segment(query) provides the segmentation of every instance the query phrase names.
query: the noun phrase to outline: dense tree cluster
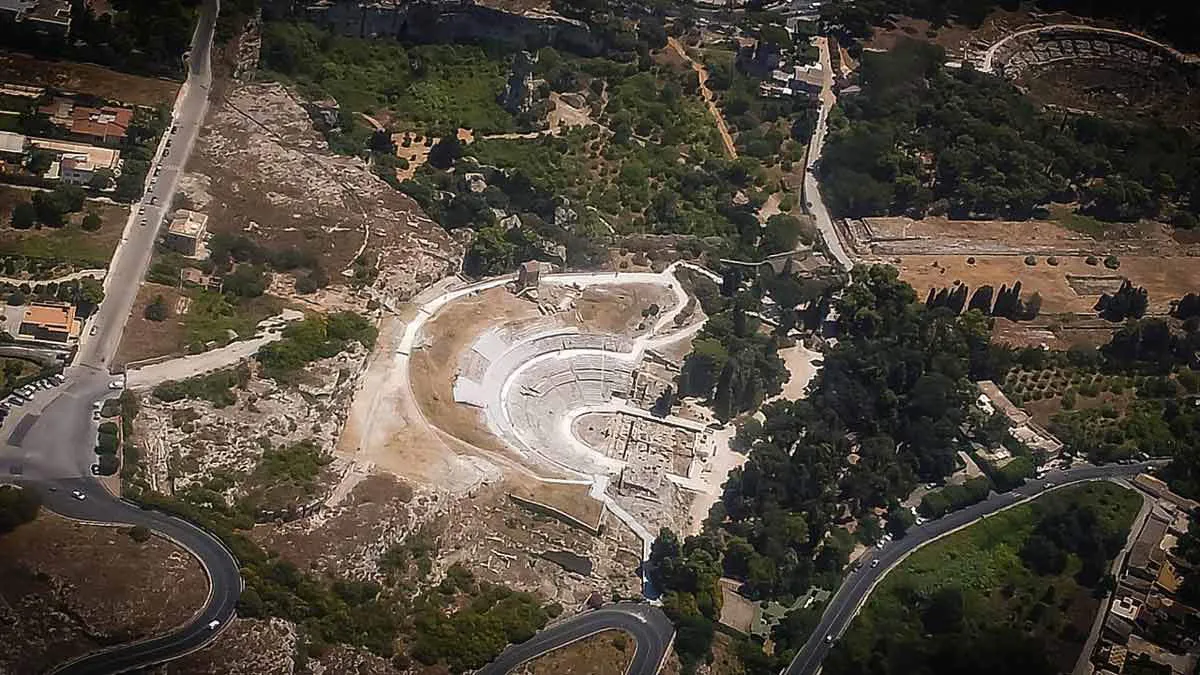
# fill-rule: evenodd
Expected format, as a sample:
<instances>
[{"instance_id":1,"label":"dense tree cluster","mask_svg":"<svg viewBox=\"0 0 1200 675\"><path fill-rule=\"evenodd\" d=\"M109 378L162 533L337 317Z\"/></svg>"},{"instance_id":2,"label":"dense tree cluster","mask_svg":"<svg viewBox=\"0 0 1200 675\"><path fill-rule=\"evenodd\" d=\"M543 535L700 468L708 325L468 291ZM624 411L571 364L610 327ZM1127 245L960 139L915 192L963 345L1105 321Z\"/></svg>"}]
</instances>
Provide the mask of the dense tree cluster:
<instances>
[{"instance_id":1,"label":"dense tree cluster","mask_svg":"<svg viewBox=\"0 0 1200 675\"><path fill-rule=\"evenodd\" d=\"M875 506L888 509L889 527L898 536L912 523L911 513L897 504L920 480L939 480L957 468L955 455L968 397L967 379L989 376L1002 365L990 344L987 320L975 311L957 315L943 309L927 310L892 267L857 268L852 281L836 304L844 334L830 351L805 400L773 402L762 409L767 421L761 424L744 423L738 430L739 447L750 449L747 463L729 476L721 502L710 514L703 534L681 544L665 533L656 545L656 582L673 597L676 620L699 626L719 608L711 585L721 574L744 582L743 591L756 598L795 598L816 582L835 585L855 541L835 520L844 505L861 523L862 531L879 536L879 524L871 513ZM684 392L695 378L715 388L713 363L733 351L701 336L680 377ZM805 637L801 635L790 647L798 647Z\"/></svg>"},{"instance_id":2,"label":"dense tree cluster","mask_svg":"<svg viewBox=\"0 0 1200 675\"><path fill-rule=\"evenodd\" d=\"M756 409L766 398L779 392L789 374L777 353L777 338L759 332L760 320L755 316L760 310L758 301L751 294L743 293L736 296L728 309L710 317L693 344L693 351L685 358L679 378L680 394L711 399L718 419L728 420L740 413Z\"/></svg>"},{"instance_id":3,"label":"dense tree cluster","mask_svg":"<svg viewBox=\"0 0 1200 675\"><path fill-rule=\"evenodd\" d=\"M22 489L16 486L6 485L0 487L0 535L12 531L22 524L33 521L40 511L40 498L35 491Z\"/></svg>"},{"instance_id":4,"label":"dense tree cluster","mask_svg":"<svg viewBox=\"0 0 1200 675\"><path fill-rule=\"evenodd\" d=\"M1148 306L1148 293L1144 287L1136 287L1126 278L1117 291L1112 294L1103 293L1093 309L1099 313L1101 317L1109 321L1118 322L1131 318L1138 319L1143 318Z\"/></svg>"},{"instance_id":5,"label":"dense tree cluster","mask_svg":"<svg viewBox=\"0 0 1200 675\"><path fill-rule=\"evenodd\" d=\"M1105 220L1165 219L1189 227L1200 210L1200 167L1193 160L1200 152L1200 137L1185 129L1117 122L1091 116L1069 117L1042 112L1006 81L968 69L948 70L941 66L944 56L939 46L906 40L888 53L864 53L861 71L862 93L840 99L840 114L832 115L830 141L823 155L820 172L831 208L840 215L851 217L887 214L946 214L955 218L1030 218L1037 208L1052 201L1080 202L1085 213Z\"/></svg>"},{"instance_id":6,"label":"dense tree cluster","mask_svg":"<svg viewBox=\"0 0 1200 675\"><path fill-rule=\"evenodd\" d=\"M1095 589L1110 554L1117 552L1141 500L1131 491L1106 483L1048 495L1027 506L999 513L948 540L936 542L886 579L823 662L823 672L833 675L899 674L958 675L962 673L1051 675L1062 671L1062 663L1073 663L1088 633L1073 617L1081 611L1090 625L1093 604L1088 588ZM1065 574L1070 558L1081 558L1084 571L1073 579Z\"/></svg>"},{"instance_id":7,"label":"dense tree cluster","mask_svg":"<svg viewBox=\"0 0 1200 675\"><path fill-rule=\"evenodd\" d=\"M205 266L207 271L222 275L222 290L228 294L240 297L251 298L261 296L269 285L266 277L267 267L279 272L288 272L296 275L296 291L302 293L310 293L329 284L329 279L320 262L319 254L310 249L293 246L279 249L268 248L248 237L239 234L217 233L209 242L210 257Z\"/></svg>"},{"instance_id":8,"label":"dense tree cluster","mask_svg":"<svg viewBox=\"0 0 1200 675\"><path fill-rule=\"evenodd\" d=\"M1053 501L1048 503L1043 517L1020 550L1021 559L1029 568L1042 575L1057 575L1066 571L1068 555L1074 555L1083 563L1076 577L1082 585L1093 586L1099 582L1105 571L1107 562L1119 551L1124 539L1124 532L1114 530L1106 531L1096 511L1084 506Z\"/></svg>"},{"instance_id":9,"label":"dense tree cluster","mask_svg":"<svg viewBox=\"0 0 1200 675\"><path fill-rule=\"evenodd\" d=\"M923 498L917 510L924 516L931 518L939 518L949 512L961 509L986 499L991 489L991 483L985 476L968 479L963 485L951 485L941 489L929 492Z\"/></svg>"},{"instance_id":10,"label":"dense tree cluster","mask_svg":"<svg viewBox=\"0 0 1200 675\"><path fill-rule=\"evenodd\" d=\"M1016 281L1011 288L1002 284L998 292L990 285L982 285L972 292L968 301L969 288L964 284L958 283L948 288L931 288L926 299L926 307L933 309L944 307L957 314L965 309L978 311L985 316L1004 317L1015 321L1035 319L1040 311L1042 300L1040 294L1035 292L1026 299L1021 298L1021 281Z\"/></svg>"}]
</instances>

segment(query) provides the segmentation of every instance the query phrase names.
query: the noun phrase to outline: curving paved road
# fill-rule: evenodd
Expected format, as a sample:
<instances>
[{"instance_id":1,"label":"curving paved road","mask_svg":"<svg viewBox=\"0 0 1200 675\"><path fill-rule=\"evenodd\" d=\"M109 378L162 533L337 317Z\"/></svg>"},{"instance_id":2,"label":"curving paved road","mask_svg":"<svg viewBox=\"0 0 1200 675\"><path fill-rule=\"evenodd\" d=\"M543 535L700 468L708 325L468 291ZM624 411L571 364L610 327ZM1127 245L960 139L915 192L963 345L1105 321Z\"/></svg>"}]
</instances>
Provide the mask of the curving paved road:
<instances>
[{"instance_id":1,"label":"curving paved road","mask_svg":"<svg viewBox=\"0 0 1200 675\"><path fill-rule=\"evenodd\" d=\"M209 579L210 594L204 607L184 626L163 636L90 654L59 667L54 672L89 675L127 672L171 660L204 646L233 618L243 585L237 560L214 536L178 518L142 509L111 496L90 476L97 431L92 405L111 395L109 370L149 262L161 222L171 204L175 189L203 120L211 81L210 54L219 0L206 0L201 8L190 52L188 77L177 98L172 122L178 130L167 135L174 147L168 152L164 138L151 165L159 170L157 181L148 190L143 214L134 207L105 279L105 297L80 345L74 365L65 370L66 384L38 393L28 404L14 409L0 431L0 471L7 480L41 493L45 507L66 517L101 525L142 525L184 547L199 559ZM71 496L72 491L80 491L87 497L79 501Z\"/></svg>"},{"instance_id":2,"label":"curving paved road","mask_svg":"<svg viewBox=\"0 0 1200 675\"><path fill-rule=\"evenodd\" d=\"M495 661L478 671L478 675L504 675L527 661L597 633L607 630L622 630L632 635L636 643L635 655L625 675L653 675L657 672L674 637L674 627L664 613L656 607L642 604L622 603L584 613L542 631L526 642L511 646L499 655Z\"/></svg>"},{"instance_id":3,"label":"curving paved road","mask_svg":"<svg viewBox=\"0 0 1200 675\"><path fill-rule=\"evenodd\" d=\"M52 672L74 675L102 675L125 672L170 660L199 649L212 640L234 615L242 587L239 569L232 555L217 538L180 519L162 513L144 510L112 497L102 490L96 489L89 478L69 478L43 482L39 486L45 489L45 505L55 512L71 518L108 524L142 525L186 548L202 562L202 566L209 578L209 596L204 607L182 628L166 635L83 656L57 668ZM83 501L77 501L69 495L76 488L90 495ZM208 627L213 620L220 624L214 630Z\"/></svg>"},{"instance_id":4,"label":"curving paved road","mask_svg":"<svg viewBox=\"0 0 1200 675\"><path fill-rule=\"evenodd\" d=\"M1014 491L992 496L980 503L910 529L906 536L861 558L862 567L850 573L826 608L818 625L785 671L789 675L810 675L819 671L822 661L838 638L842 635L877 583L909 554L922 546L997 512L1038 497L1046 492L1044 485L1049 481L1055 484L1055 488L1087 481L1131 477L1161 463L1147 462L1133 465L1090 466L1049 473L1041 480L1032 480ZM878 568L871 566L873 560L879 560ZM832 643L825 639L832 635Z\"/></svg>"}]
</instances>

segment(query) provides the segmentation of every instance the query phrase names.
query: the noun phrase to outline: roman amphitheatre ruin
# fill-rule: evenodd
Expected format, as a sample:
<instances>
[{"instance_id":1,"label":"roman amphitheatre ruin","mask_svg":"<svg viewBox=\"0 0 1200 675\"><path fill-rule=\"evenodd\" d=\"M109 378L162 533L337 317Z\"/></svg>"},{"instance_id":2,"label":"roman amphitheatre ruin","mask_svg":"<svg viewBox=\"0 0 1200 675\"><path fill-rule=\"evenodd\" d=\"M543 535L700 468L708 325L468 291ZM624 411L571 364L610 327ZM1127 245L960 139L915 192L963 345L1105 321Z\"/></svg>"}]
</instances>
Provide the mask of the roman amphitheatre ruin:
<instances>
[{"instance_id":1,"label":"roman amphitheatre ruin","mask_svg":"<svg viewBox=\"0 0 1200 675\"><path fill-rule=\"evenodd\" d=\"M654 536L662 526L692 532L719 496L721 483L742 458L727 448L732 429L719 429L707 409L685 400L658 414L651 412L663 391L674 384L682 359L706 319L679 277L699 274L720 282L710 270L678 262L660 272L552 274L530 262L517 274L468 285L460 279L446 280L417 297L393 328L381 331L383 346L367 369L363 387L377 394L356 397L339 452L409 478L464 493L483 483L503 482L513 499L593 532L614 518L639 536L646 556Z\"/></svg>"},{"instance_id":2,"label":"roman amphitheatre ruin","mask_svg":"<svg viewBox=\"0 0 1200 675\"><path fill-rule=\"evenodd\" d=\"M1200 57L1183 53L1161 42L1133 32L1111 28L1071 23L1053 23L1021 27L988 44L980 40L965 45L964 59L980 70L993 73L1010 80L1042 103L1070 111L1158 117L1186 124L1198 122L1197 107L1200 103Z\"/></svg>"}]
</instances>

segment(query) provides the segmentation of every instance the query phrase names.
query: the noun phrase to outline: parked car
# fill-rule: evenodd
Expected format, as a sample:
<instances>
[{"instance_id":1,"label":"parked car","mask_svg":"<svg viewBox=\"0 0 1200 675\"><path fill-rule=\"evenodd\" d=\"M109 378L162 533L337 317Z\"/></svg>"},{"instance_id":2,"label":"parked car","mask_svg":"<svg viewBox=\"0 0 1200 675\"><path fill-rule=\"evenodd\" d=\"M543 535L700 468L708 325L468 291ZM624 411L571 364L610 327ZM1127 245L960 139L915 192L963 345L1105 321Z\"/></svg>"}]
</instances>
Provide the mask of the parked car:
<instances>
[{"instance_id":1,"label":"parked car","mask_svg":"<svg viewBox=\"0 0 1200 675\"><path fill-rule=\"evenodd\" d=\"M124 383L120 380L112 380L108 385L109 390L118 390L124 388Z\"/></svg>"},{"instance_id":2,"label":"parked car","mask_svg":"<svg viewBox=\"0 0 1200 675\"><path fill-rule=\"evenodd\" d=\"M878 559L872 561L871 566L873 568L875 568L879 566L880 562Z\"/></svg>"},{"instance_id":3,"label":"parked car","mask_svg":"<svg viewBox=\"0 0 1200 675\"><path fill-rule=\"evenodd\" d=\"M82 491L78 490L74 490L70 493L72 497L77 500L82 501L86 499L86 495Z\"/></svg>"},{"instance_id":4,"label":"parked car","mask_svg":"<svg viewBox=\"0 0 1200 675\"><path fill-rule=\"evenodd\" d=\"M90 468L92 475L96 476L100 474L100 467L98 463L93 463Z\"/></svg>"},{"instance_id":5,"label":"parked car","mask_svg":"<svg viewBox=\"0 0 1200 675\"><path fill-rule=\"evenodd\" d=\"M93 325L88 334L93 336L97 334L98 330L98 326L97 325Z\"/></svg>"}]
</instances>

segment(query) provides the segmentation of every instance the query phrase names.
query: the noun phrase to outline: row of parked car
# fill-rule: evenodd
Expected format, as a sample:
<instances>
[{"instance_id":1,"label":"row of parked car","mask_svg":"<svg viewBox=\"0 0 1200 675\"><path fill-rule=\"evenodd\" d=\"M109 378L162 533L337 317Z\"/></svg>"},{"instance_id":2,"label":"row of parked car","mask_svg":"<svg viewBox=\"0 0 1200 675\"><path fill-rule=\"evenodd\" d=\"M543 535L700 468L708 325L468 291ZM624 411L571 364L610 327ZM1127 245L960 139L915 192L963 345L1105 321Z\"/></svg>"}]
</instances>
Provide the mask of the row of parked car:
<instances>
[{"instance_id":1,"label":"row of parked car","mask_svg":"<svg viewBox=\"0 0 1200 675\"><path fill-rule=\"evenodd\" d=\"M13 407L23 405L31 400L38 391L50 389L65 382L65 377L62 373L58 373L29 383L11 393L0 402L0 422L4 419Z\"/></svg>"}]
</instances>

